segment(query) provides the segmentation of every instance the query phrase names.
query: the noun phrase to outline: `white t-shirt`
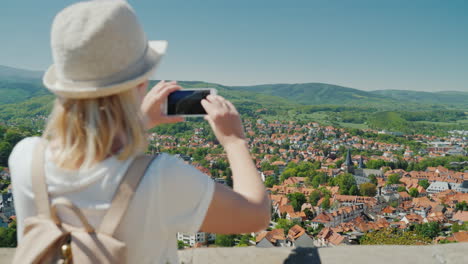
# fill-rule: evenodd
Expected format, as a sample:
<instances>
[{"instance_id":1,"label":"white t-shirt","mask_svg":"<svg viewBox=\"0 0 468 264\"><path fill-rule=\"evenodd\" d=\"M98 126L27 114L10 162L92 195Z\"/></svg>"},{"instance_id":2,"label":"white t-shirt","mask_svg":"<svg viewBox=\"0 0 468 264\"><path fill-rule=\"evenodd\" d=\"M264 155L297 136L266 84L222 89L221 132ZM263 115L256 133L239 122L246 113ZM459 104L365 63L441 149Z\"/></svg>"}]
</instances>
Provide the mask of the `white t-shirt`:
<instances>
[{"instance_id":1,"label":"white t-shirt","mask_svg":"<svg viewBox=\"0 0 468 264\"><path fill-rule=\"evenodd\" d=\"M176 157L166 154L160 154L152 163L140 183L138 188L114 237L126 243L128 254L127 263L178 263L177 250L176 232L197 232L202 224L214 192L214 182L206 175ZM109 206L112 198L125 172L133 158L125 161L120 161L114 157L110 157L90 169L84 170L64 170L57 167L49 160L50 154L47 150L45 168L49 194L52 199L59 197L65 197L69 199L82 210L92 226L97 227ZM23 140L16 145L9 159L9 164L11 172L14 201L17 216L18 240L21 241L23 229L23 222L26 217L37 215L31 185L31 164L34 148L41 138L31 137ZM80 226L80 222L67 209L59 207L58 212L60 217L64 222Z\"/></svg>"}]
</instances>

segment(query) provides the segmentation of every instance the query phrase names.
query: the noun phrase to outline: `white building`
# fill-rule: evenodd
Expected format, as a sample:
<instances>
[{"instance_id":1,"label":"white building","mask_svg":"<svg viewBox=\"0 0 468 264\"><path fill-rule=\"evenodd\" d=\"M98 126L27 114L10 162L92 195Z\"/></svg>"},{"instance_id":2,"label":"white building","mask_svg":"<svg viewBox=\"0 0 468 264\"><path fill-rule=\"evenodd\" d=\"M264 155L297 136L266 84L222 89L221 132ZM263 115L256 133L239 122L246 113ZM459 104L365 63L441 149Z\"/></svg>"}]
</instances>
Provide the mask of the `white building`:
<instances>
[{"instance_id":1,"label":"white building","mask_svg":"<svg viewBox=\"0 0 468 264\"><path fill-rule=\"evenodd\" d=\"M184 233L178 232L177 235L177 240L182 241L186 244L191 246L191 247L195 246L196 243L200 243L205 244L209 241L214 241L217 235L213 234L204 232L188 233Z\"/></svg>"},{"instance_id":2,"label":"white building","mask_svg":"<svg viewBox=\"0 0 468 264\"><path fill-rule=\"evenodd\" d=\"M459 192L466 193L468 193L468 180L466 180L461 183L449 183L450 186L452 190Z\"/></svg>"},{"instance_id":3,"label":"white building","mask_svg":"<svg viewBox=\"0 0 468 264\"><path fill-rule=\"evenodd\" d=\"M446 182L436 181L432 183L431 183L427 189L426 188L426 192L431 193L437 193L450 189L450 187L448 183Z\"/></svg>"},{"instance_id":4,"label":"white building","mask_svg":"<svg viewBox=\"0 0 468 264\"><path fill-rule=\"evenodd\" d=\"M437 193L450 189L455 191L464 193L468 193L468 181L464 181L463 183L451 183L438 181L434 181L436 182L431 183L429 187L425 190L429 193Z\"/></svg>"}]
</instances>

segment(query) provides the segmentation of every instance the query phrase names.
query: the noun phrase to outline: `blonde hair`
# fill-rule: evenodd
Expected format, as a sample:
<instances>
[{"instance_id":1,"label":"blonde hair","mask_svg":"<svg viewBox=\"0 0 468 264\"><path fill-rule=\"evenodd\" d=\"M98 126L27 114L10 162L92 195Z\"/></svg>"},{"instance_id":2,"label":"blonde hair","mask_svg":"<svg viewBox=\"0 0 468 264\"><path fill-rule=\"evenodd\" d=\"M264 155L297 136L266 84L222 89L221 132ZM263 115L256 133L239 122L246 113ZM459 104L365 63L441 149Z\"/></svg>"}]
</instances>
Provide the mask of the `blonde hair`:
<instances>
[{"instance_id":1,"label":"blonde hair","mask_svg":"<svg viewBox=\"0 0 468 264\"><path fill-rule=\"evenodd\" d=\"M53 159L55 164L62 168L75 169L81 167L89 167L94 164L101 161L114 154L113 146L118 139L122 143L121 148L117 155L118 160L124 160L143 151L146 147L146 140L144 131L143 120L136 97L136 88L122 93L101 98L85 99L69 99L57 98L47 124L44 134L45 139L52 139L58 143L54 152Z\"/></svg>"}]
</instances>

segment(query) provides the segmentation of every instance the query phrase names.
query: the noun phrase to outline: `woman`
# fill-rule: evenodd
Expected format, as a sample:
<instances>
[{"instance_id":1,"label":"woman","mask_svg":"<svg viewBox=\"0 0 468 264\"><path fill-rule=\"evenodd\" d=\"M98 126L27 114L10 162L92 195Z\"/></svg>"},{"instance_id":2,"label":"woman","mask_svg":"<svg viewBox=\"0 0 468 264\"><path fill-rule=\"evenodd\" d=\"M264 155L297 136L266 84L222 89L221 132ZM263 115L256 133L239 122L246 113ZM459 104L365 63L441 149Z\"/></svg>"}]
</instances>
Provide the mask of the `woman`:
<instances>
[{"instance_id":1,"label":"woman","mask_svg":"<svg viewBox=\"0 0 468 264\"><path fill-rule=\"evenodd\" d=\"M18 225L18 239L21 244L24 219L36 214L31 184L31 163L35 158L32 152L41 140L47 143L45 155L45 171L49 195L52 200L62 197L69 199L81 209L92 226L98 226L113 197L125 171L136 156L146 149L145 130L163 123L181 122L182 118L165 116L161 112L161 105L171 92L181 89L176 82L161 82L145 94L148 87L148 78L154 71L165 51L166 42L148 42L131 8L125 1L114 0L110 1L92 1L75 4L61 11L54 20L51 37L54 64L47 71L44 77L44 85L57 96L53 110L42 138L26 138L16 145L9 160ZM201 102L207 113L206 119L226 152L232 169L234 185L233 190L214 182L207 176L174 156L162 153L153 161L143 177L115 236L127 244L127 263L177 263L176 232L206 232L230 234L259 231L269 224L269 200L249 152L238 113L232 103L219 96L209 96ZM65 209L57 211L62 221L79 226L77 219Z\"/></svg>"}]
</instances>

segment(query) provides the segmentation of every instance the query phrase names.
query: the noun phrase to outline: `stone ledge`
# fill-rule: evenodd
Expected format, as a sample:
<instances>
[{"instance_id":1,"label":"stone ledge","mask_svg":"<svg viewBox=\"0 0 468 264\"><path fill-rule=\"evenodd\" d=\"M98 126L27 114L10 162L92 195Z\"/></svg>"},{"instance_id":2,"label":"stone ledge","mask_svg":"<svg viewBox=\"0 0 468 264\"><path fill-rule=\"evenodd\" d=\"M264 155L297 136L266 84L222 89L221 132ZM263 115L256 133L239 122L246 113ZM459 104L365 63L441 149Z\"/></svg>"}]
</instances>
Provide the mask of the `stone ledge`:
<instances>
[{"instance_id":1,"label":"stone ledge","mask_svg":"<svg viewBox=\"0 0 468 264\"><path fill-rule=\"evenodd\" d=\"M426 246L343 246L332 248L259 248L253 247L231 248L204 248L183 250L179 251L180 261L185 264L213 264L217 263L230 264L259 264L282 263L291 264L295 263L320 264L336 263L357 264L375 263L382 264L402 264L406 263L410 264L464 264L468 263L468 243L453 244ZM12 258L14 253L14 249L8 248L0 248L0 264L11 263Z\"/></svg>"},{"instance_id":2,"label":"stone ledge","mask_svg":"<svg viewBox=\"0 0 468 264\"><path fill-rule=\"evenodd\" d=\"M180 260L185 264L195 264L202 263L207 264L222 263L229 264L240 263L244 264L283 263L306 263L311 264L326 263L349 263L366 264L364 263L395 264L409 263L414 264L422 263L420 264L464 264L468 263L468 243L461 243L459 244L453 244L426 246L343 246L331 248L258 248L254 247L242 248L207 248L191 249L179 251Z\"/></svg>"}]
</instances>

